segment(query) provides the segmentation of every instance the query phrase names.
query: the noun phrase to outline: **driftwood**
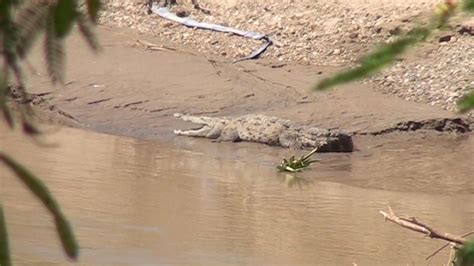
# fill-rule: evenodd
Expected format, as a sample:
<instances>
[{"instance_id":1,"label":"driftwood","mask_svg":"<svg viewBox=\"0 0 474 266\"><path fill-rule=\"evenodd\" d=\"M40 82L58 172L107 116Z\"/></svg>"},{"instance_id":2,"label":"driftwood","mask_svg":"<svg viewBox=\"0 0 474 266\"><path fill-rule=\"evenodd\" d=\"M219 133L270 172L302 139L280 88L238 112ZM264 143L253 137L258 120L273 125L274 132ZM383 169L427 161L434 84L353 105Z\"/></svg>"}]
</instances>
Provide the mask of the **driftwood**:
<instances>
[{"instance_id":1,"label":"driftwood","mask_svg":"<svg viewBox=\"0 0 474 266\"><path fill-rule=\"evenodd\" d=\"M389 212L379 211L384 217L385 219L397 224L408 229L424 234L432 238L441 239L455 244L464 245L468 240L462 236L452 234L448 233L444 233L432 228L429 226L417 220L413 217L404 218L402 217L396 216L390 207L388 206Z\"/></svg>"},{"instance_id":2,"label":"driftwood","mask_svg":"<svg viewBox=\"0 0 474 266\"><path fill-rule=\"evenodd\" d=\"M452 247L449 260L451 263L453 260L453 250L457 249L461 246L465 244L468 240L464 237L474 234L474 231L461 235L461 236L453 234L441 232L417 220L413 217L406 218L397 216L388 205L388 212L380 211L386 220L388 220L403 227L426 235L432 238L441 239L449 242L442 246L435 251L426 258L426 260L430 260L432 258L441 251L450 245Z\"/></svg>"}]
</instances>

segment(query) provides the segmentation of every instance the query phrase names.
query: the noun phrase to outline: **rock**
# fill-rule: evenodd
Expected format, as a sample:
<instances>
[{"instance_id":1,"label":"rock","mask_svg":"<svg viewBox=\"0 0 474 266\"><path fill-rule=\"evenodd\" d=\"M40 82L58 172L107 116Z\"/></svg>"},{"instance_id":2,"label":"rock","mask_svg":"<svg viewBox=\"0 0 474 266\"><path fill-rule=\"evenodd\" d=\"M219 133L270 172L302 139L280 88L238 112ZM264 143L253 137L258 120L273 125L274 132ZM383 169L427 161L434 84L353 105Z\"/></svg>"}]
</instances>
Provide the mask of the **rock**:
<instances>
[{"instance_id":1,"label":"rock","mask_svg":"<svg viewBox=\"0 0 474 266\"><path fill-rule=\"evenodd\" d=\"M446 34L448 35L444 35L439 38L439 42L441 43L442 42L448 42L452 39L454 35L450 34Z\"/></svg>"},{"instance_id":2,"label":"rock","mask_svg":"<svg viewBox=\"0 0 474 266\"><path fill-rule=\"evenodd\" d=\"M373 32L378 34L379 32L380 34L383 28L381 27L374 27L373 30Z\"/></svg>"},{"instance_id":3,"label":"rock","mask_svg":"<svg viewBox=\"0 0 474 266\"><path fill-rule=\"evenodd\" d=\"M189 12L187 12L187 11L183 9L180 9L176 11L176 16L181 17L187 17L189 16Z\"/></svg>"},{"instance_id":4,"label":"rock","mask_svg":"<svg viewBox=\"0 0 474 266\"><path fill-rule=\"evenodd\" d=\"M340 55L342 53L341 49L335 49L332 51L332 55Z\"/></svg>"},{"instance_id":5,"label":"rock","mask_svg":"<svg viewBox=\"0 0 474 266\"><path fill-rule=\"evenodd\" d=\"M459 30L458 28L458 33L462 34L460 35L466 34L472 36L474 36L474 25L469 25L465 24L467 25L460 25Z\"/></svg>"},{"instance_id":6,"label":"rock","mask_svg":"<svg viewBox=\"0 0 474 266\"><path fill-rule=\"evenodd\" d=\"M349 37L349 38L354 39L358 37L358 33L354 32L350 34Z\"/></svg>"},{"instance_id":7,"label":"rock","mask_svg":"<svg viewBox=\"0 0 474 266\"><path fill-rule=\"evenodd\" d=\"M397 27L393 28L388 31L390 35L394 36L395 35L399 35L401 33L401 29L398 25Z\"/></svg>"},{"instance_id":8,"label":"rock","mask_svg":"<svg viewBox=\"0 0 474 266\"><path fill-rule=\"evenodd\" d=\"M171 22L166 22L161 25L163 28L168 28L172 26L173 26L174 23L170 21Z\"/></svg>"}]
</instances>

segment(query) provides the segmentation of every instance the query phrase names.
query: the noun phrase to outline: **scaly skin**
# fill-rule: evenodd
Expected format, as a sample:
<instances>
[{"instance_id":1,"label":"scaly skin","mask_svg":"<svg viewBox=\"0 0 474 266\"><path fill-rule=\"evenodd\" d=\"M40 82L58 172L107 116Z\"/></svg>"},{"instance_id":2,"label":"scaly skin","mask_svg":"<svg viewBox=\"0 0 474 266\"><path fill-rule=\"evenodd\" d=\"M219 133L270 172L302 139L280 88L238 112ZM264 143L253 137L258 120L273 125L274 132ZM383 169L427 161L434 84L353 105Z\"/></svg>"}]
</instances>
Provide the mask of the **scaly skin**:
<instances>
[{"instance_id":1,"label":"scaly skin","mask_svg":"<svg viewBox=\"0 0 474 266\"><path fill-rule=\"evenodd\" d=\"M234 118L226 117L217 117L193 116L176 113L173 117L180 118L183 120L202 125L200 129L182 130L174 130L175 135L179 135L197 137L203 137L220 141L245 141L261 143L289 148L308 149L318 148L319 152L353 152L353 144L351 136L341 131L324 129L313 127L299 125L290 121L274 117L256 114L242 116Z\"/></svg>"}]
</instances>

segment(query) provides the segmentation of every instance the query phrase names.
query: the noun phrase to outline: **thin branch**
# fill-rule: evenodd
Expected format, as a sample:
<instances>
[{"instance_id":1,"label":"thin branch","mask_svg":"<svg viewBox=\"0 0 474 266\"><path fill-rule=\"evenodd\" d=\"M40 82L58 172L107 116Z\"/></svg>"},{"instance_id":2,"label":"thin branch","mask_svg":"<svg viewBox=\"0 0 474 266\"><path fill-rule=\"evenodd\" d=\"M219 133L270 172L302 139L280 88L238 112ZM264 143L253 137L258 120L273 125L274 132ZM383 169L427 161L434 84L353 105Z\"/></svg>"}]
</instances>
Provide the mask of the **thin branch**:
<instances>
[{"instance_id":1,"label":"thin branch","mask_svg":"<svg viewBox=\"0 0 474 266\"><path fill-rule=\"evenodd\" d=\"M437 254L447 247L451 245L451 243L447 243L445 244L432 253L432 254L425 258L425 260L429 260L435 256ZM472 234L474 234L474 231L472 231L462 235L462 237L466 237Z\"/></svg>"},{"instance_id":2,"label":"thin branch","mask_svg":"<svg viewBox=\"0 0 474 266\"><path fill-rule=\"evenodd\" d=\"M463 245L468 241L464 237L448 233L443 233L428 226L423 223L418 221L414 218L400 218L394 214L389 206L389 213L382 211L379 212L384 216L385 219L397 224L408 229L424 234L432 238L440 239L462 245Z\"/></svg>"}]
</instances>

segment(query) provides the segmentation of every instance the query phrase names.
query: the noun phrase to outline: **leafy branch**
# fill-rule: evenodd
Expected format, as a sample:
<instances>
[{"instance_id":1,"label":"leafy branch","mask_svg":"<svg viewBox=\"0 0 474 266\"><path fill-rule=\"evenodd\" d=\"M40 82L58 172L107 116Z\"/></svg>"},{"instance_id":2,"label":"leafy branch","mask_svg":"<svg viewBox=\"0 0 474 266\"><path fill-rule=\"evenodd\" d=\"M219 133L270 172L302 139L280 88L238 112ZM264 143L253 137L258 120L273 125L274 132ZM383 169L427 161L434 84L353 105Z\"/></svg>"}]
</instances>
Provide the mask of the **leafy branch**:
<instances>
[{"instance_id":1,"label":"leafy branch","mask_svg":"<svg viewBox=\"0 0 474 266\"><path fill-rule=\"evenodd\" d=\"M44 32L44 49L48 73L53 82L63 83L64 49L64 40L69 34L74 25L78 26L79 31L90 47L95 51L99 50L99 46L92 28L97 22L99 11L101 5L100 0L85 0L86 7L84 12L79 6L76 0L44 0L32 1L10 0L0 0L0 55L3 59L3 64L0 64L0 111L10 129L14 127L14 118L7 101L9 96L13 95L13 86L10 86L10 76L13 76L17 84L14 88L15 96L20 97L19 102L27 102L25 87L23 83L23 71L19 62L25 59L33 46L38 40L40 34ZM41 180L12 158L0 151L0 161L15 174L42 203L53 216L57 232L60 238L64 251L69 258L76 259L79 253L79 248L70 224L46 186ZM11 265L8 243L8 237L5 219L2 207L0 203L0 265ZM31 136L40 133L27 117L28 105L17 107L22 129L24 133Z\"/></svg>"},{"instance_id":2,"label":"leafy branch","mask_svg":"<svg viewBox=\"0 0 474 266\"><path fill-rule=\"evenodd\" d=\"M58 204L54 199L49 190L41 180L34 175L28 170L6 154L0 153L0 161L4 163L7 167L13 171L16 175L26 186L43 204L52 215L54 218L56 229L61 240L64 251L69 257L75 259L78 255L79 249L72 230L70 224L62 212ZM2 223L0 220L0 238L2 238L2 234L3 232L5 234L3 237L6 238L6 233L6 229L2 230ZM7 226L3 225L3 229ZM2 248L0 244L0 249ZM1 262L1 255L0 260Z\"/></svg>"},{"instance_id":3,"label":"leafy branch","mask_svg":"<svg viewBox=\"0 0 474 266\"><path fill-rule=\"evenodd\" d=\"M7 235L5 218L4 217L2 205L0 203L0 265L5 266L10 266L11 262L9 250L8 239Z\"/></svg>"},{"instance_id":4,"label":"leafy branch","mask_svg":"<svg viewBox=\"0 0 474 266\"><path fill-rule=\"evenodd\" d=\"M10 127L14 126L12 113L6 103L6 97L9 93L10 74L14 76L15 81L18 85L19 95L24 99L23 71L19 64L26 56L42 32L44 32L44 46L47 70L53 82L63 83L64 49L64 39L70 32L74 25L77 25L80 33L92 49L97 51L99 46L92 28L97 21L100 4L100 0L86 0L87 11L82 11L75 0L39 1L26 1L2 0L0 4L0 54L4 60L0 68L0 111ZM29 123L23 109L19 108L22 123Z\"/></svg>"},{"instance_id":5,"label":"leafy branch","mask_svg":"<svg viewBox=\"0 0 474 266\"><path fill-rule=\"evenodd\" d=\"M447 0L438 5L427 26L420 26L415 28L394 42L387 44L381 46L371 53L361 59L359 66L354 68L337 73L334 76L324 79L313 87L314 90L325 90L337 85L343 84L364 78L380 70L395 61L397 57L407 51L407 49L414 46L419 43L424 41L431 35L433 31L446 25L450 18L454 16L459 6L458 1ZM466 112L474 108L474 91L464 96L458 103L458 108L460 112ZM461 5L461 9L466 12L474 13L474 0L464 0Z\"/></svg>"}]
</instances>

